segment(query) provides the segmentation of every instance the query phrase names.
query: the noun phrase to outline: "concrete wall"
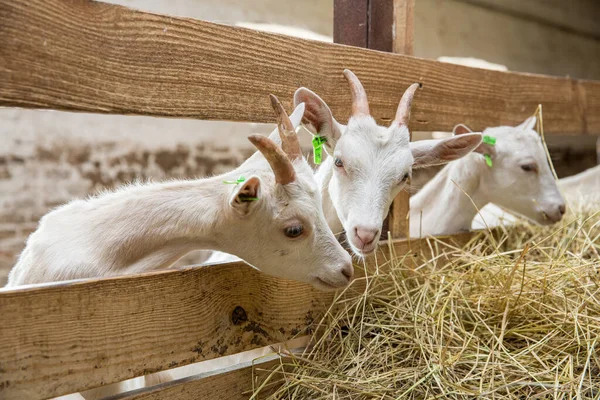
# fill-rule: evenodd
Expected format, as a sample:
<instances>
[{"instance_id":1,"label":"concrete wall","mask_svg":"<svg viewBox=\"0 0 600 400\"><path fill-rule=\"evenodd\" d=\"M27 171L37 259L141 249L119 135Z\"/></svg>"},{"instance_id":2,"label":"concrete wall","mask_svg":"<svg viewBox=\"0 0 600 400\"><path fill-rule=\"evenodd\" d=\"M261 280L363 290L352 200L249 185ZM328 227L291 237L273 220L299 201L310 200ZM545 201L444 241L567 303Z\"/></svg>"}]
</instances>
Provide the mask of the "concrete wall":
<instances>
[{"instance_id":1,"label":"concrete wall","mask_svg":"<svg viewBox=\"0 0 600 400\"><path fill-rule=\"evenodd\" d=\"M265 125L82 114L10 109L0 109L0 285L4 285L5 277L28 236L36 227L38 219L51 208L75 197L79 197L138 178L152 178L156 180L175 177L192 177L220 173L238 164L253 150L245 138L250 132L269 132L273 126ZM600 43L596 40L547 25L459 1L445 0L416 0L416 36L415 51L417 56L435 58L442 56L471 56L506 65L513 70L600 79ZM256 0L251 2L236 0L152 0L122 0L113 2L155 12L229 23L241 22L272 23L307 29L326 36L332 36L332 2L320 0L291 1L287 0ZM196 259L191 255L185 262L192 262Z\"/></svg>"}]
</instances>

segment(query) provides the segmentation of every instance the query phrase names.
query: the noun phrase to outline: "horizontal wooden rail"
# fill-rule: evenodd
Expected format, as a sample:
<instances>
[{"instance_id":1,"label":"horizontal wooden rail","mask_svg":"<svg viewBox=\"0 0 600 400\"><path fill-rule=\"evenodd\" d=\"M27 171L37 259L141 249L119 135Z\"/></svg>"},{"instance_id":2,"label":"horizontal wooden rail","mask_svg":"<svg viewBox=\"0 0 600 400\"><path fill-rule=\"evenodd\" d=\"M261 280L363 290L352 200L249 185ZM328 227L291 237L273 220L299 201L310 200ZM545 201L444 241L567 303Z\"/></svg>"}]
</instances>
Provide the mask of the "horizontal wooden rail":
<instances>
[{"instance_id":1,"label":"horizontal wooden rail","mask_svg":"<svg viewBox=\"0 0 600 400\"><path fill-rule=\"evenodd\" d=\"M317 291L306 285L268 277L241 262L201 268L192 268L133 276L70 283L39 288L0 292L0 399L33 399L66 394L150 373L259 347L289 339L310 327L315 317L331 302L333 295Z\"/></svg>"},{"instance_id":2,"label":"horizontal wooden rail","mask_svg":"<svg viewBox=\"0 0 600 400\"><path fill-rule=\"evenodd\" d=\"M4 400L45 398L80 391L150 373L235 353L291 339L299 333L309 331L332 302L333 294L317 291L307 285L267 276L242 263L230 263L200 268L189 268L138 275L46 285L39 287L0 291L0 398ZM376 258L380 266L393 254L428 254L429 247L424 240L396 241L390 246L382 244L376 257L368 258L368 265L374 265ZM472 234L450 237L451 243L464 243ZM362 280L353 285L354 290L362 290Z\"/></svg>"},{"instance_id":3,"label":"horizontal wooden rail","mask_svg":"<svg viewBox=\"0 0 600 400\"><path fill-rule=\"evenodd\" d=\"M0 106L44 108L77 111L261 122L274 122L267 94L275 92L289 109L294 90L300 86L307 86L322 95L340 121L346 121L350 111L350 93L342 75L343 68L351 68L364 83L369 96L372 112L379 122L388 122L394 115L401 94L412 82L420 82L425 86L416 94L411 123L412 129L425 131L450 129L457 123L465 123L475 129L504 124L517 124L533 113L538 103L544 104L545 131L549 133L572 134L600 134L600 82L476 69L405 56L327 43L322 43L188 19L150 14L111 4L80 0L0 0Z\"/></svg>"},{"instance_id":4,"label":"horizontal wooden rail","mask_svg":"<svg viewBox=\"0 0 600 400\"><path fill-rule=\"evenodd\" d=\"M246 400L251 397L254 379L258 385L278 364L283 368L282 361L276 356L266 361L249 362L238 365L234 367L215 371L211 373L193 376L175 381L133 391L110 397L104 400L213 400L217 399L236 400ZM266 390L261 392L262 398L270 393ZM277 373L275 380L279 380L281 376Z\"/></svg>"}]
</instances>

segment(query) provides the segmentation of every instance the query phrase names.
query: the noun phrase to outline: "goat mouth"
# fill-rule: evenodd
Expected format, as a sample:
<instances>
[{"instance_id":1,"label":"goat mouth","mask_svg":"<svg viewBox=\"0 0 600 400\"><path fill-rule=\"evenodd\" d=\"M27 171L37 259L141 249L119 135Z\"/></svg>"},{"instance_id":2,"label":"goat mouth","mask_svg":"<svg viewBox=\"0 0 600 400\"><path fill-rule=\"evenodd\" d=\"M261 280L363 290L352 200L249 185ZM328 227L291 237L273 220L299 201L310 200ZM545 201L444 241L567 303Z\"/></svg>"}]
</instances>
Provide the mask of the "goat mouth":
<instances>
[{"instance_id":1,"label":"goat mouth","mask_svg":"<svg viewBox=\"0 0 600 400\"><path fill-rule=\"evenodd\" d=\"M359 254L362 256L367 256L373 254L375 250L375 247L369 247L371 248L362 249L358 249Z\"/></svg>"},{"instance_id":2,"label":"goat mouth","mask_svg":"<svg viewBox=\"0 0 600 400\"><path fill-rule=\"evenodd\" d=\"M376 245L372 245L361 248L353 244L352 248L355 254L356 254L361 257L365 257L369 255L373 254L376 248Z\"/></svg>"},{"instance_id":3,"label":"goat mouth","mask_svg":"<svg viewBox=\"0 0 600 400\"><path fill-rule=\"evenodd\" d=\"M542 216L541 221L538 221L539 224L544 225L552 225L558 222L562 219L562 215L558 218L550 216L549 214L544 211L540 211L540 212Z\"/></svg>"},{"instance_id":4,"label":"goat mouth","mask_svg":"<svg viewBox=\"0 0 600 400\"><path fill-rule=\"evenodd\" d=\"M371 244L361 247L352 242L350 242L352 251L357 255L361 257L364 257L374 253L375 249L376 249L377 245Z\"/></svg>"},{"instance_id":5,"label":"goat mouth","mask_svg":"<svg viewBox=\"0 0 600 400\"><path fill-rule=\"evenodd\" d=\"M336 285L332 284L329 282L321 278L317 277L316 276L315 280L318 285L316 286L320 289L326 290L329 291L338 290L336 289L342 288L348 285L350 281L340 285L340 284Z\"/></svg>"}]
</instances>

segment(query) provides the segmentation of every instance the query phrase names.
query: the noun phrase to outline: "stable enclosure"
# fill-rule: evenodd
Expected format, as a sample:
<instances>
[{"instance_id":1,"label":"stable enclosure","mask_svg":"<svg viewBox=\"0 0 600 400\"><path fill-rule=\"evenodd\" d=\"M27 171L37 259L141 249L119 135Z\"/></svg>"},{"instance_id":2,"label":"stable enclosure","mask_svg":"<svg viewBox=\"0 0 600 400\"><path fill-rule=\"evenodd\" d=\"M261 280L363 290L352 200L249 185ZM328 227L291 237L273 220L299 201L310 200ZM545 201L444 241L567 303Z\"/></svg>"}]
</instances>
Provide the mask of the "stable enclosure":
<instances>
[{"instance_id":1,"label":"stable enclosure","mask_svg":"<svg viewBox=\"0 0 600 400\"><path fill-rule=\"evenodd\" d=\"M348 118L351 102L342 74L343 68L353 69L367 89L373 117L381 124L392 120L401 93L414 81L424 85L416 95L412 111L411 130L448 132L459 121L477 130L490 126L520 123L542 103L545 134L600 135L600 82L471 68L411 57L414 3L410 0L368 1L335 1L335 42L351 46L316 42L184 18L155 15L109 4L80 0L1 0L0 5L0 106L166 117L257 122L270 122L269 92L277 95L289 111L294 90L302 85L320 92L340 121ZM37 399L72 393L155 372L277 343L311 332L317 319L327 310L335 295L316 291L309 286L266 276L240 262L200 268L187 268L129 276L42 285L0 292L0 399ZM254 374L259 373L260 363L213 374L198 376L123 395L119 398L249 398ZM425 240L405 241L408 224L408 193L395 199L387 225L392 241L382 244L376 255L368 259L366 268L375 268L376 260L409 253L405 263L443 251ZM471 239L471 233L443 239L454 247ZM351 290L362 290L363 282L355 282Z\"/></svg>"}]
</instances>

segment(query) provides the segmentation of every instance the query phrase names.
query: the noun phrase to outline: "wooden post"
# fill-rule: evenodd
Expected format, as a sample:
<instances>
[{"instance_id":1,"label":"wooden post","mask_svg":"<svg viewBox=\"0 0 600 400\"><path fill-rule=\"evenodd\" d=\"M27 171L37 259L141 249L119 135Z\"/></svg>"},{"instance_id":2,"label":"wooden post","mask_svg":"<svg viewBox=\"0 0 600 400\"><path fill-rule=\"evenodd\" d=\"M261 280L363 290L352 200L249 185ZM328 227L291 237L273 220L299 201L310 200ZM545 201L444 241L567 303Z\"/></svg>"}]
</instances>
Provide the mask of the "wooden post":
<instances>
[{"instance_id":1,"label":"wooden post","mask_svg":"<svg viewBox=\"0 0 600 400\"><path fill-rule=\"evenodd\" d=\"M375 50L393 52L409 55L413 54L414 31L413 26L414 0L334 0L334 42L342 44L364 47ZM384 223L382 231L383 239L387 239L387 230L393 238L408 237L409 229L409 195L408 191L402 191L393 201L388 218Z\"/></svg>"}]
</instances>

